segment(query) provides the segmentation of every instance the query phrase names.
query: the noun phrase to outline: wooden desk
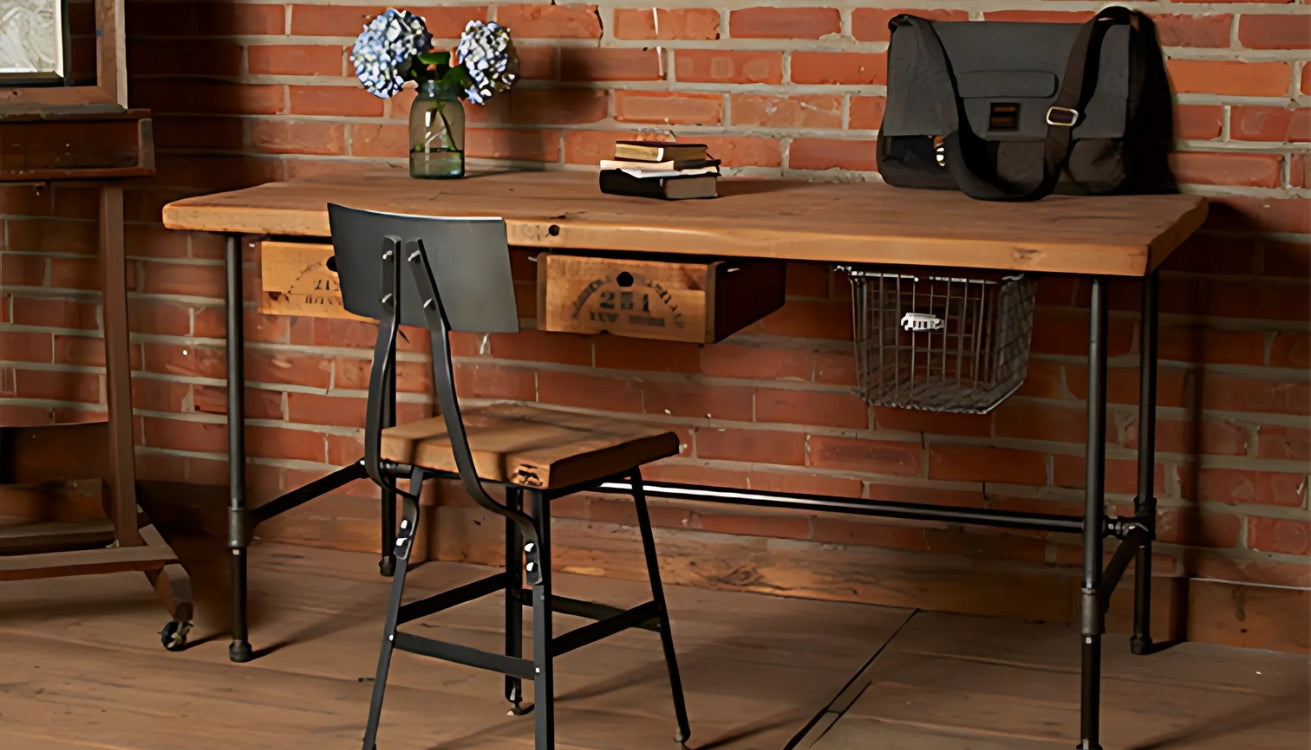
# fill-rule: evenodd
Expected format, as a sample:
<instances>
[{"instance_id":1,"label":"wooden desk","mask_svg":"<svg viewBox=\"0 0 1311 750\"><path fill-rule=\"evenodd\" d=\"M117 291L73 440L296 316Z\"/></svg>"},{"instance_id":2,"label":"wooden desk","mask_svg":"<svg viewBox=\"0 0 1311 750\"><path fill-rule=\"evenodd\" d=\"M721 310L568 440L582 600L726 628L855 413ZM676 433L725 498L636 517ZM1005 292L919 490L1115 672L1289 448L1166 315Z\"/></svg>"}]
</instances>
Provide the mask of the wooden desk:
<instances>
[{"instance_id":1,"label":"wooden desk","mask_svg":"<svg viewBox=\"0 0 1311 750\"><path fill-rule=\"evenodd\" d=\"M178 201L163 209L166 228L228 233L228 346L233 575L238 616L234 622L232 656L239 661L250 657L244 614L246 527L364 475L358 462L247 514L245 507L241 431L230 427L242 423L241 264L237 236L247 234L325 240L329 237L328 202L404 214L504 217L511 244L538 248L591 249L669 256L686 255L793 259L865 266L908 265L1085 275L1091 278L1086 499L1084 516L1071 517L759 492L735 493L732 502L764 506L1080 533L1084 539L1083 616L1083 737L1087 748L1098 748L1100 652L1107 600L1129 563L1136 559L1133 651L1151 651L1149 611L1151 548L1156 519L1153 480L1156 372L1156 268L1205 220L1206 200L1194 196L1050 197L1032 204L984 203L957 193L895 189L877 183L831 184L781 180L723 179L720 199L674 202L601 195L593 172L503 172L448 182L414 181L399 171L375 171L343 176L302 179ZM1139 424L1139 491L1133 517L1106 519L1104 509L1107 283L1113 277L1143 278L1142 373ZM712 496L716 487L647 486L647 495ZM1122 540L1110 563L1103 569L1103 539L1111 535Z\"/></svg>"}]
</instances>

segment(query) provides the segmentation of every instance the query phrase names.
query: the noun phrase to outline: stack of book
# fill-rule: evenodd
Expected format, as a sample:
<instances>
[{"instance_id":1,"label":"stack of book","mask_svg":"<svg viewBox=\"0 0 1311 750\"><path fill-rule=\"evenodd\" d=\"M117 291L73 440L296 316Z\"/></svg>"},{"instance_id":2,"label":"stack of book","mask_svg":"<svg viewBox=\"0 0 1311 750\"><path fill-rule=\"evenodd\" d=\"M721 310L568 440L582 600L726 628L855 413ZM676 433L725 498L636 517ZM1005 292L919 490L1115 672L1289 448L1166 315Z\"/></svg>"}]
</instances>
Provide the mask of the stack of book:
<instances>
[{"instance_id":1,"label":"stack of book","mask_svg":"<svg viewBox=\"0 0 1311 750\"><path fill-rule=\"evenodd\" d=\"M709 158L705 144L659 141L617 141L615 149L615 159L601 160L599 182L601 191L608 194L660 198L670 200L717 197L717 181L719 174L719 160Z\"/></svg>"}]
</instances>

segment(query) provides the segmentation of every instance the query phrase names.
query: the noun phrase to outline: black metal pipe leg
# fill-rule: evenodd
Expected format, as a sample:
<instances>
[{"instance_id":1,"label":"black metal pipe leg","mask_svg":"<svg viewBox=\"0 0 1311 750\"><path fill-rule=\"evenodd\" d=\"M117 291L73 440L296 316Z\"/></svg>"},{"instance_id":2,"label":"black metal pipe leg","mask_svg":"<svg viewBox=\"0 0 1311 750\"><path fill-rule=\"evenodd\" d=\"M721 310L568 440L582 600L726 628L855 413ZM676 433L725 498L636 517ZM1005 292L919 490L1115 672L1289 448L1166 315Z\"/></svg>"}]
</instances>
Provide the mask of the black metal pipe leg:
<instances>
[{"instance_id":1,"label":"black metal pipe leg","mask_svg":"<svg viewBox=\"0 0 1311 750\"><path fill-rule=\"evenodd\" d=\"M1092 281L1090 316L1089 368L1087 414L1085 525L1084 532L1084 573L1081 595L1082 675L1081 728L1081 750L1099 750L1101 644L1104 622L1100 593L1103 565L1103 536L1105 532L1104 486L1105 452L1107 341L1107 292L1105 279L1096 276Z\"/></svg>"},{"instance_id":2,"label":"black metal pipe leg","mask_svg":"<svg viewBox=\"0 0 1311 750\"><path fill-rule=\"evenodd\" d=\"M1154 453L1158 352L1157 348L1158 320L1158 274L1154 271L1144 280L1141 311L1140 384L1138 430L1138 484L1135 502L1135 518L1148 530L1148 539L1138 550L1135 562L1134 609L1133 632L1131 639L1131 651L1135 654L1149 654L1153 648L1151 633L1151 599L1152 541L1155 536L1156 514L1156 498L1154 492Z\"/></svg>"},{"instance_id":3,"label":"black metal pipe leg","mask_svg":"<svg viewBox=\"0 0 1311 750\"><path fill-rule=\"evenodd\" d=\"M631 481L653 600L660 615L660 636L670 680L677 725L676 742L685 743L690 737L690 728L672 634L672 630L658 565L658 560L640 471L634 470Z\"/></svg>"},{"instance_id":4,"label":"black metal pipe leg","mask_svg":"<svg viewBox=\"0 0 1311 750\"><path fill-rule=\"evenodd\" d=\"M540 491L530 491L531 513L537 524L538 541L534 549L525 551L525 568L532 583L534 671L535 750L555 750L554 725L554 683L553 678L551 581L549 504Z\"/></svg>"},{"instance_id":5,"label":"black metal pipe leg","mask_svg":"<svg viewBox=\"0 0 1311 750\"><path fill-rule=\"evenodd\" d=\"M522 540L517 524L507 518L505 522L505 548L507 573L505 599L505 654L517 658L522 656L522 616L523 610L519 595L522 588L523 559ZM522 707L523 692L522 680L516 676L506 675L505 680L505 698L510 704L509 715L521 715L527 712ZM506 506L516 512L522 508L522 491L512 487L506 489Z\"/></svg>"},{"instance_id":6,"label":"black metal pipe leg","mask_svg":"<svg viewBox=\"0 0 1311 750\"><path fill-rule=\"evenodd\" d=\"M229 235L226 239L225 248L226 294L225 299L226 310L227 417L229 481L228 545L231 559L230 568L232 599L232 628L229 657L232 662L248 662L253 656L248 638L247 601L247 568L248 518L245 493L244 406L244 376L242 268L241 250L238 237Z\"/></svg>"},{"instance_id":7,"label":"black metal pipe leg","mask_svg":"<svg viewBox=\"0 0 1311 750\"><path fill-rule=\"evenodd\" d=\"M410 486L410 492L417 497L403 497L404 508L397 539L394 545L397 564L393 579L373 687L368 719L361 750L376 750L376 740L398 622L406 572L419 517L419 506L417 498L422 476L420 471L416 470Z\"/></svg>"},{"instance_id":8,"label":"black metal pipe leg","mask_svg":"<svg viewBox=\"0 0 1311 750\"><path fill-rule=\"evenodd\" d=\"M396 509L397 495L385 488L380 491L381 513L381 558L379 564L380 573L384 576L392 576L395 570L396 560L394 552L396 537ZM390 427L396 425L396 389L394 379L396 370L395 365L396 354L394 350L389 353L389 370L392 374L391 382L384 383L386 396L383 400L383 427Z\"/></svg>"}]
</instances>

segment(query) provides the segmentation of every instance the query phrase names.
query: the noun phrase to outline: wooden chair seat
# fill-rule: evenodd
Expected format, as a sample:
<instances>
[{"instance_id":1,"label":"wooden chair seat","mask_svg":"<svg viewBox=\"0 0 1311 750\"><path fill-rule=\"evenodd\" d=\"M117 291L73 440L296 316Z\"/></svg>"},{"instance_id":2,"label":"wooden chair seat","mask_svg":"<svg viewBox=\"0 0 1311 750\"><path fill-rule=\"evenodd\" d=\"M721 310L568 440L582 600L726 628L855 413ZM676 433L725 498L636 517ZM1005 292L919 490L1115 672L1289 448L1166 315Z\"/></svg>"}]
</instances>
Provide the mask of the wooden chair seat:
<instances>
[{"instance_id":1,"label":"wooden chair seat","mask_svg":"<svg viewBox=\"0 0 1311 750\"><path fill-rule=\"evenodd\" d=\"M483 480L543 489L568 487L622 473L646 463L679 453L679 439L675 433L661 427L534 406L516 405L495 405L461 410L477 475ZM381 455L384 460L458 474L443 418L439 416L382 430Z\"/></svg>"}]
</instances>

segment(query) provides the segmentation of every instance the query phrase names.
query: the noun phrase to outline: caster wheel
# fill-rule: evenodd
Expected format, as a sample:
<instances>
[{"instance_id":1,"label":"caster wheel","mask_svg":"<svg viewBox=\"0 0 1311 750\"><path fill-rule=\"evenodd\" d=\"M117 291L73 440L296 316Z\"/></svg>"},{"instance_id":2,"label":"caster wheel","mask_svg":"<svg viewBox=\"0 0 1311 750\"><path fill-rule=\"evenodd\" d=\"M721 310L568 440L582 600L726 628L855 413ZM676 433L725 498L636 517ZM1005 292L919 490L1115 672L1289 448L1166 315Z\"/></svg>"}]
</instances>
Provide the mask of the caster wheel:
<instances>
[{"instance_id":1,"label":"caster wheel","mask_svg":"<svg viewBox=\"0 0 1311 750\"><path fill-rule=\"evenodd\" d=\"M389 555L381 559L379 566L381 575L385 577L393 577L395 571L396 563L395 557Z\"/></svg>"},{"instance_id":2,"label":"caster wheel","mask_svg":"<svg viewBox=\"0 0 1311 750\"><path fill-rule=\"evenodd\" d=\"M179 651L185 648L188 633L191 627L191 622L171 621L165 625L159 634L162 644L167 651Z\"/></svg>"},{"instance_id":3,"label":"caster wheel","mask_svg":"<svg viewBox=\"0 0 1311 750\"><path fill-rule=\"evenodd\" d=\"M524 716L531 712L533 708L532 704L529 704L526 708L518 704L514 704L508 709L507 714L509 716Z\"/></svg>"}]
</instances>

